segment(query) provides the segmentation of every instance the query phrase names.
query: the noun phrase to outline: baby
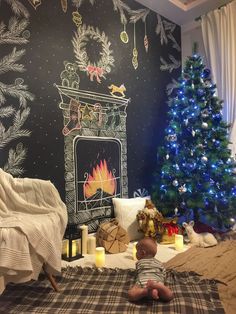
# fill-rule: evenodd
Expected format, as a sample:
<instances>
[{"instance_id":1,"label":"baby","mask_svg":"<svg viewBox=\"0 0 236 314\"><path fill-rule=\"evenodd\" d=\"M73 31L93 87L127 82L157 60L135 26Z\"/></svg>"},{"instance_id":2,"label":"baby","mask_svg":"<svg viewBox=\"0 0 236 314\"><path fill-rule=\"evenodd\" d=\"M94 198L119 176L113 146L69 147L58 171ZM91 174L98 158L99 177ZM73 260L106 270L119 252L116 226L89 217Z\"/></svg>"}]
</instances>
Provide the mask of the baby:
<instances>
[{"instance_id":1,"label":"baby","mask_svg":"<svg viewBox=\"0 0 236 314\"><path fill-rule=\"evenodd\" d=\"M136 282L134 286L130 288L128 292L128 296L130 301L137 301L144 297L150 297L155 300L169 301L173 299L173 292L169 288L164 285L165 273L165 269L161 263L155 257L157 250L157 245L155 241L151 238L146 237L139 241L136 246L137 251L136 255L137 259L136 267L137 273Z\"/></svg>"}]
</instances>

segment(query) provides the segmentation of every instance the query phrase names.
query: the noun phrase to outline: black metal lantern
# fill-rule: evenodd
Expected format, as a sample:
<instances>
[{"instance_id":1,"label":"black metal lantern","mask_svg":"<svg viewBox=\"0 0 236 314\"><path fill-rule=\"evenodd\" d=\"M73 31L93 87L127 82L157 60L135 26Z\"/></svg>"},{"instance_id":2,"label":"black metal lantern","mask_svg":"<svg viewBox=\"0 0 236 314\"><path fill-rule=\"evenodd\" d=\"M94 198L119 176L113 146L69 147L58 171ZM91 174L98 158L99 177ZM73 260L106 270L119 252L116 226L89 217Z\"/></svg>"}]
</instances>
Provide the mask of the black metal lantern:
<instances>
[{"instance_id":1,"label":"black metal lantern","mask_svg":"<svg viewBox=\"0 0 236 314\"><path fill-rule=\"evenodd\" d=\"M82 231L80 228L79 224L75 222L71 222L70 216L69 219L67 227L65 232L63 241L64 243L64 247L62 251L62 259L70 262L84 257L82 254L83 250ZM81 243L80 245L78 244Z\"/></svg>"}]
</instances>

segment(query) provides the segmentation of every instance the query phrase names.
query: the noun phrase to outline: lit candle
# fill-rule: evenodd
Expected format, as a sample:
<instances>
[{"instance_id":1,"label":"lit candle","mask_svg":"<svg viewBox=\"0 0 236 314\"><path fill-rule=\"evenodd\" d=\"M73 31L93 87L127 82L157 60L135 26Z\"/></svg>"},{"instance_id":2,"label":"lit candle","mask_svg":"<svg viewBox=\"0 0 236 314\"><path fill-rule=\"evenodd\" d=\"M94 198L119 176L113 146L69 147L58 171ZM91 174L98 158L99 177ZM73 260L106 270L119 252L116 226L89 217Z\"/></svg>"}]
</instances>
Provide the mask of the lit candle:
<instances>
[{"instance_id":1,"label":"lit candle","mask_svg":"<svg viewBox=\"0 0 236 314\"><path fill-rule=\"evenodd\" d=\"M88 243L87 243L88 245L87 250L88 248L88 254L95 254L96 248L96 238L93 236L89 236L88 239Z\"/></svg>"},{"instance_id":2,"label":"lit candle","mask_svg":"<svg viewBox=\"0 0 236 314\"><path fill-rule=\"evenodd\" d=\"M76 240L72 240L72 257L76 256L78 251L78 247L77 249L78 244ZM69 257L69 254L68 255Z\"/></svg>"},{"instance_id":3,"label":"lit candle","mask_svg":"<svg viewBox=\"0 0 236 314\"><path fill-rule=\"evenodd\" d=\"M62 242L62 256L67 257L68 257L68 240L64 239Z\"/></svg>"},{"instance_id":4,"label":"lit candle","mask_svg":"<svg viewBox=\"0 0 236 314\"><path fill-rule=\"evenodd\" d=\"M137 242L134 242L133 247L133 253L132 251L133 256L133 260L137 260L136 254L137 252L137 247L136 249Z\"/></svg>"},{"instance_id":5,"label":"lit candle","mask_svg":"<svg viewBox=\"0 0 236 314\"><path fill-rule=\"evenodd\" d=\"M175 234L175 249L178 250L182 250L184 246L183 243L183 235L177 234Z\"/></svg>"},{"instance_id":6,"label":"lit candle","mask_svg":"<svg viewBox=\"0 0 236 314\"><path fill-rule=\"evenodd\" d=\"M82 252L83 256L85 254L87 254L87 248L88 232L88 226L84 225L83 225L81 226L80 227L81 231L82 229Z\"/></svg>"},{"instance_id":7,"label":"lit candle","mask_svg":"<svg viewBox=\"0 0 236 314\"><path fill-rule=\"evenodd\" d=\"M98 247L96 248L95 257L95 263L96 267L104 267L105 265L105 251L104 247Z\"/></svg>"}]
</instances>

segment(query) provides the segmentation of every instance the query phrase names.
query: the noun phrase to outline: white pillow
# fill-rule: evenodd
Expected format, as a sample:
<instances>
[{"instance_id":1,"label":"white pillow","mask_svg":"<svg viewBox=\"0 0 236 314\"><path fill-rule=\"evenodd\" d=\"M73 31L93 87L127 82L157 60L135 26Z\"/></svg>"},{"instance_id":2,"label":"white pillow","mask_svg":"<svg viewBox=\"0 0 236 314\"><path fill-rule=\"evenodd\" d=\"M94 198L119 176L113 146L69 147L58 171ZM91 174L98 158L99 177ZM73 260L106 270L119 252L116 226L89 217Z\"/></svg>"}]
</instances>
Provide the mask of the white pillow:
<instances>
[{"instance_id":1,"label":"white pillow","mask_svg":"<svg viewBox=\"0 0 236 314\"><path fill-rule=\"evenodd\" d=\"M112 201L113 201L115 218L117 219L121 227L122 227L127 231L130 238L130 241L135 240L137 240L143 237L143 233L138 231L139 226L136 217L138 211L144 209L146 203L146 199L144 198L139 197L135 198L130 198L126 199L122 198L113 198Z\"/></svg>"}]
</instances>

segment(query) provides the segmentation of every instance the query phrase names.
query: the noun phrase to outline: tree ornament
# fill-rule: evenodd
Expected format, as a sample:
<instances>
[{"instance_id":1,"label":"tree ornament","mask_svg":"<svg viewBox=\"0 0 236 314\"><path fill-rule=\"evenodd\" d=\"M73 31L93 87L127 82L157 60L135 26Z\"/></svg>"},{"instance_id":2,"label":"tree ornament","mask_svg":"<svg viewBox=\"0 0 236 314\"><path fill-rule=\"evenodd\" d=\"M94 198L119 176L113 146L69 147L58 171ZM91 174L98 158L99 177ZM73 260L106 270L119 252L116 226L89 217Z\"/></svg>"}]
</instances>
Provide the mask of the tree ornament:
<instances>
[{"instance_id":1,"label":"tree ornament","mask_svg":"<svg viewBox=\"0 0 236 314\"><path fill-rule=\"evenodd\" d=\"M169 158L169 154L166 155L166 160L170 159Z\"/></svg>"},{"instance_id":2,"label":"tree ornament","mask_svg":"<svg viewBox=\"0 0 236 314\"><path fill-rule=\"evenodd\" d=\"M175 181L174 179L172 183L173 185L173 186L177 187L178 185L178 180L176 178Z\"/></svg>"},{"instance_id":3,"label":"tree ornament","mask_svg":"<svg viewBox=\"0 0 236 314\"><path fill-rule=\"evenodd\" d=\"M169 142L173 142L177 140L177 135L175 134L170 134L167 136L167 139Z\"/></svg>"},{"instance_id":4,"label":"tree ornament","mask_svg":"<svg viewBox=\"0 0 236 314\"><path fill-rule=\"evenodd\" d=\"M208 159L206 156L202 156L201 159L202 162L205 163L209 160Z\"/></svg>"},{"instance_id":5,"label":"tree ornament","mask_svg":"<svg viewBox=\"0 0 236 314\"><path fill-rule=\"evenodd\" d=\"M189 120L187 119L185 119L183 120L185 125L187 126L189 122Z\"/></svg>"},{"instance_id":6,"label":"tree ornament","mask_svg":"<svg viewBox=\"0 0 236 314\"><path fill-rule=\"evenodd\" d=\"M202 125L201 125L203 129L207 129L208 127L208 123L204 122L202 122Z\"/></svg>"},{"instance_id":7,"label":"tree ornament","mask_svg":"<svg viewBox=\"0 0 236 314\"><path fill-rule=\"evenodd\" d=\"M208 69L204 69L203 74L203 76L205 79L210 77L211 71Z\"/></svg>"},{"instance_id":8,"label":"tree ornament","mask_svg":"<svg viewBox=\"0 0 236 314\"><path fill-rule=\"evenodd\" d=\"M178 210L177 206L174 210L175 216L179 215L178 214Z\"/></svg>"},{"instance_id":9,"label":"tree ornament","mask_svg":"<svg viewBox=\"0 0 236 314\"><path fill-rule=\"evenodd\" d=\"M192 136L195 137L196 133L193 129L192 132Z\"/></svg>"},{"instance_id":10,"label":"tree ornament","mask_svg":"<svg viewBox=\"0 0 236 314\"><path fill-rule=\"evenodd\" d=\"M178 191L179 191L180 194L186 193L187 189L185 186L185 183L183 186L179 187Z\"/></svg>"},{"instance_id":11,"label":"tree ornament","mask_svg":"<svg viewBox=\"0 0 236 314\"><path fill-rule=\"evenodd\" d=\"M208 109L204 109L201 113L201 115L203 118L207 118L209 116L209 112Z\"/></svg>"}]
</instances>

